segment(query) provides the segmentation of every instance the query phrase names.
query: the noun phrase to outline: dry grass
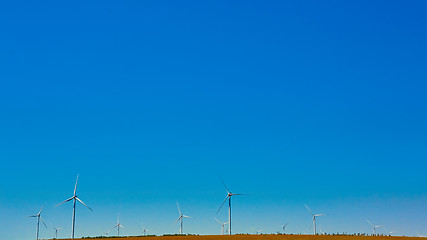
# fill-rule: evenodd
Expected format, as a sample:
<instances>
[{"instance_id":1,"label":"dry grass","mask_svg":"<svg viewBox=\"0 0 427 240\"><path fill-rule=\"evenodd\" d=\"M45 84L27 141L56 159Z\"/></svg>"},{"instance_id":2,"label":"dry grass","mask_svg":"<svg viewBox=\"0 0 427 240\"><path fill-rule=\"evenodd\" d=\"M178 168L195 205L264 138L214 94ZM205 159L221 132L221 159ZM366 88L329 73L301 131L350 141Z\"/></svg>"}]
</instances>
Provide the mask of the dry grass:
<instances>
[{"instance_id":1,"label":"dry grass","mask_svg":"<svg viewBox=\"0 0 427 240\"><path fill-rule=\"evenodd\" d=\"M103 238L101 239L119 240L121 239L126 240L407 240L411 239L412 240L416 239L425 240L426 238L403 237L385 236L342 236L320 235L315 236L313 235L274 235L265 234L261 235L230 235L232 236L224 235L220 235L180 236L169 236L147 237L137 237L115 238Z\"/></svg>"}]
</instances>

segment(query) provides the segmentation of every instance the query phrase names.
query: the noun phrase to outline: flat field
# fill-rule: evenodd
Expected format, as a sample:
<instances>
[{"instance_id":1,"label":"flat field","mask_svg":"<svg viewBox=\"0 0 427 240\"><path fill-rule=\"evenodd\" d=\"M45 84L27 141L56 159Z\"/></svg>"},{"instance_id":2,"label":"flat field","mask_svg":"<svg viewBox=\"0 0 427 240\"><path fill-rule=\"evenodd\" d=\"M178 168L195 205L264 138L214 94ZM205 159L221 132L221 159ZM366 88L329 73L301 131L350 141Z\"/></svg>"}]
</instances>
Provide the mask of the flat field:
<instances>
[{"instance_id":1,"label":"flat field","mask_svg":"<svg viewBox=\"0 0 427 240\"><path fill-rule=\"evenodd\" d=\"M254 235L243 235L204 235L196 236L198 235L190 236L169 236L147 237L142 237L104 238L99 238L106 240L108 239L113 240L125 239L126 240L413 240L415 239L426 240L427 238L410 237L386 236L342 236L320 235L276 235L272 234Z\"/></svg>"}]
</instances>

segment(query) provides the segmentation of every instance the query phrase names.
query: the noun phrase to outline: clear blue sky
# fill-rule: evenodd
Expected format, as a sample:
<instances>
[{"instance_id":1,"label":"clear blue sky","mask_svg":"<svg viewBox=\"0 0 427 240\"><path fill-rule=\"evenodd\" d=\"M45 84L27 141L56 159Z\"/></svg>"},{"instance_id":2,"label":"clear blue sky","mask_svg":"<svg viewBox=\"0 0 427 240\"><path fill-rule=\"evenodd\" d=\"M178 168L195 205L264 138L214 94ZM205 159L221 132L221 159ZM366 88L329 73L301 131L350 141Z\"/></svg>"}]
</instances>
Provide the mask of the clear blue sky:
<instances>
[{"instance_id":1,"label":"clear blue sky","mask_svg":"<svg viewBox=\"0 0 427 240\"><path fill-rule=\"evenodd\" d=\"M72 195L76 175L80 173L78 196L95 211L77 207L76 237L101 235L115 225L119 214L127 235L140 234L142 221L153 234L178 233L176 201L185 213L193 217L184 223L185 233L218 234L221 226L214 221L216 211L226 194L220 180L220 175L232 191L250 194L234 198L233 232L278 232L281 225L289 221L288 231L294 233L310 233L311 216L304 207L305 202L315 211L330 214L318 220L324 232L371 232L366 220L386 226L378 232L393 231L400 235L427 235L427 93L427 3L423 1L269 1L88 1L61 2L55 1L1 1L0 6L0 205L0 238L10 240L35 239L35 219L27 218L44 206L44 218L50 229L41 229L41 238L53 238L53 225L63 228L58 237L70 237L72 205L53 206ZM222 220L226 220L226 210L216 216Z\"/></svg>"}]
</instances>

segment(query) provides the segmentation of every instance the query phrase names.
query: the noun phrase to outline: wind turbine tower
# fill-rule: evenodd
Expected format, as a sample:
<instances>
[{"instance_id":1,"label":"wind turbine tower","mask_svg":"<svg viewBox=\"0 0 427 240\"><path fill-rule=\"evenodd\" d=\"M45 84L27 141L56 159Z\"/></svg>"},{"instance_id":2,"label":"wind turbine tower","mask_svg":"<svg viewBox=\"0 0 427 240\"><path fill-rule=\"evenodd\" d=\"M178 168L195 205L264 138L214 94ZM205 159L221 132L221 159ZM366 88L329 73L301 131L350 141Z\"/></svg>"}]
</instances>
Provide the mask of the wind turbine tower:
<instances>
[{"instance_id":1,"label":"wind turbine tower","mask_svg":"<svg viewBox=\"0 0 427 240\"><path fill-rule=\"evenodd\" d=\"M228 222L229 226L228 233L230 236L232 232L231 231L231 197L237 195L246 195L248 194L243 194L233 193L229 191L224 182L223 183L223 184L227 192L227 195L225 199L219 208L217 212L218 213L221 209L224 204L227 200L228 198L229 212L228 210L229 216Z\"/></svg>"},{"instance_id":2,"label":"wind turbine tower","mask_svg":"<svg viewBox=\"0 0 427 240\"><path fill-rule=\"evenodd\" d=\"M71 238L74 239L75 221L75 217L76 201L78 201L82 204L87 208L92 211L94 211L84 203L77 197L76 192L77 184L79 175L77 175L77 179L76 180L74 192L72 197L56 205L57 206L58 206L66 202L73 200L73 208L72 223L72 227Z\"/></svg>"},{"instance_id":3,"label":"wind turbine tower","mask_svg":"<svg viewBox=\"0 0 427 240\"><path fill-rule=\"evenodd\" d=\"M180 216L179 217L177 220L177 223L180 219L180 234L183 234L183 218L192 218L189 216L183 215L181 211L180 212L180 208L178 203L177 201L177 205Z\"/></svg>"},{"instance_id":4,"label":"wind turbine tower","mask_svg":"<svg viewBox=\"0 0 427 240\"><path fill-rule=\"evenodd\" d=\"M37 215L28 216L31 217L37 217L37 224L36 239L37 240L39 239L39 225L40 221L43 223L46 228L47 228L47 227L41 216L41 213L43 209L42 207L41 209Z\"/></svg>"},{"instance_id":5,"label":"wind turbine tower","mask_svg":"<svg viewBox=\"0 0 427 240\"><path fill-rule=\"evenodd\" d=\"M314 214L311 210L306 204L305 206L309 212L310 212L313 217L312 219L314 227L314 235L316 235L317 234L316 229L316 217L323 216L327 214Z\"/></svg>"}]
</instances>

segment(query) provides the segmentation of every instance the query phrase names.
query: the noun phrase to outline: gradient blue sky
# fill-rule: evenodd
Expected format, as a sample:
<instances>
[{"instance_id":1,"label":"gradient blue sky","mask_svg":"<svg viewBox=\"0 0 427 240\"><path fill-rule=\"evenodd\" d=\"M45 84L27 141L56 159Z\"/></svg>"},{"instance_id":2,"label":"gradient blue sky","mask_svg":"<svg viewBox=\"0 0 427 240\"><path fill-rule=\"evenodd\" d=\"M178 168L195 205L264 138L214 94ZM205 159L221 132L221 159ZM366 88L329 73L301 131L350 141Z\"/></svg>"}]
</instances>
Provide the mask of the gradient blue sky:
<instances>
[{"instance_id":1,"label":"gradient blue sky","mask_svg":"<svg viewBox=\"0 0 427 240\"><path fill-rule=\"evenodd\" d=\"M214 221L215 213L226 194L220 180L220 175L232 191L250 194L234 198L233 232L254 232L260 229L267 233L280 231L280 225L289 221L288 231L294 233L311 233L311 217L304 207L305 202L315 211L330 214L318 220L324 232L371 232L366 218L399 235L427 235L427 106L427 1L232 1L75 1L71 3L54 1L1 1L0 6L0 184L0 239L18 240L35 238L35 219L27 218L44 206L44 217L50 229L41 229L41 238L53 238L53 225L63 228L58 237L70 237L72 205L54 206L72 195L76 175L80 173L78 196L95 210L91 212L79 205L77 211L76 237L102 235L115 224L119 214L127 235L141 234L141 221L155 234L178 232L176 200L186 215L194 217L183 224L185 233L218 234L221 226ZM226 210L216 216L222 220L226 220Z\"/></svg>"}]
</instances>

